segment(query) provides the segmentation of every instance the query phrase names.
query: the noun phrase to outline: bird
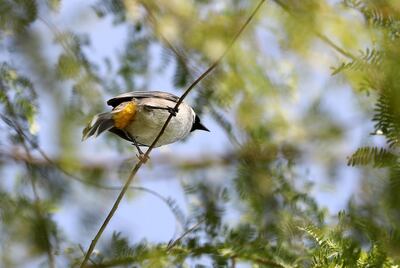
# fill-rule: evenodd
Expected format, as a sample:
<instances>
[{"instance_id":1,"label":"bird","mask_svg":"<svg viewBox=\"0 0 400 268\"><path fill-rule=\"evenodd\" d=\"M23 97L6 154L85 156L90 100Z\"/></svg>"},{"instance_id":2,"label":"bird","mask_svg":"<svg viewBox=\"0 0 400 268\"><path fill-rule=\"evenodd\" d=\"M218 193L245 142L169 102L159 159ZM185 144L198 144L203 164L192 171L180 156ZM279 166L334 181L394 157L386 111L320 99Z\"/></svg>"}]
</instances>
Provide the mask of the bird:
<instances>
[{"instance_id":1,"label":"bird","mask_svg":"<svg viewBox=\"0 0 400 268\"><path fill-rule=\"evenodd\" d=\"M177 110L175 106L180 98L172 94L161 91L133 91L119 95L108 100L107 104L112 107L111 111L105 112L95 115L83 131L82 136L82 142L90 137L96 137L105 131L109 131L130 142L137 148L139 155L139 159L142 159L143 153L139 146L145 146L149 148L158 135L170 114L173 115L163 134L156 143L154 147L158 147L176 142L185 138L192 132L196 130L210 131L207 127L203 125L198 115L194 112L193 108L183 101Z\"/></svg>"}]
</instances>

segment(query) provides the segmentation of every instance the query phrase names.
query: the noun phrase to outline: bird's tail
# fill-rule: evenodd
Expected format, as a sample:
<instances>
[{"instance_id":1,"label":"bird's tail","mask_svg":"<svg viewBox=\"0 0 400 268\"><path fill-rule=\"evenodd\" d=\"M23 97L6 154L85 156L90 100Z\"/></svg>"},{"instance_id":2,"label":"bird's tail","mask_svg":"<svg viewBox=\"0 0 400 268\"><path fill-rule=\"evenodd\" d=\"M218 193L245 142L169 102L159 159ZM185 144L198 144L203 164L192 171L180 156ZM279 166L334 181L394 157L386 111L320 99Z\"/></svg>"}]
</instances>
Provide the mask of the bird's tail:
<instances>
[{"instance_id":1,"label":"bird's tail","mask_svg":"<svg viewBox=\"0 0 400 268\"><path fill-rule=\"evenodd\" d=\"M104 112L106 113L101 113L94 116L92 120L83 131L82 140L83 141L87 139L92 136L96 137L103 132L109 130L113 127L114 127L114 123L113 116L111 112Z\"/></svg>"}]
</instances>

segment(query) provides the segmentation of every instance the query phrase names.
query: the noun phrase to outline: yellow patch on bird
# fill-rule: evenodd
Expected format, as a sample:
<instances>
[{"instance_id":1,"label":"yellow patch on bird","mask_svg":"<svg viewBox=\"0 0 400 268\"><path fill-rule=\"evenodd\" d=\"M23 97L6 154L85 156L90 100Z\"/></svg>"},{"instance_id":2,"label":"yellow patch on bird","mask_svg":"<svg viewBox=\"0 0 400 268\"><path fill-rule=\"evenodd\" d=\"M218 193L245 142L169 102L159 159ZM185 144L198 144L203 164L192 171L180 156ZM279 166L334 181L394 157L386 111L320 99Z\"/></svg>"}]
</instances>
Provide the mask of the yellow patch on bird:
<instances>
[{"instance_id":1,"label":"yellow patch on bird","mask_svg":"<svg viewBox=\"0 0 400 268\"><path fill-rule=\"evenodd\" d=\"M136 109L137 107L135 102L131 101L131 102L124 103L120 105L113 111L113 115L114 125L116 128L123 129L129 125L133 120L136 113Z\"/></svg>"}]
</instances>

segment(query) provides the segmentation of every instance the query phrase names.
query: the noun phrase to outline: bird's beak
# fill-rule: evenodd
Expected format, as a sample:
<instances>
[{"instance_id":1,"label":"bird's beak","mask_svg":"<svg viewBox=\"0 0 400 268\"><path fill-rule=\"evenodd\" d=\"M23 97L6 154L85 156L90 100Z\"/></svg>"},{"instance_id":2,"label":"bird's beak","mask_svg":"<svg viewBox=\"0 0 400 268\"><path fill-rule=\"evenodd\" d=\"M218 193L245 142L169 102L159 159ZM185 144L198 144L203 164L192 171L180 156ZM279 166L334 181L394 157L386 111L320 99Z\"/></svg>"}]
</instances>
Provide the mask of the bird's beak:
<instances>
[{"instance_id":1,"label":"bird's beak","mask_svg":"<svg viewBox=\"0 0 400 268\"><path fill-rule=\"evenodd\" d=\"M193 132L195 130L202 130L210 132L210 130L204 126L204 125L199 122L201 121L197 121L192 125L191 132Z\"/></svg>"},{"instance_id":2,"label":"bird's beak","mask_svg":"<svg viewBox=\"0 0 400 268\"><path fill-rule=\"evenodd\" d=\"M200 123L198 123L196 127L196 129L203 130L209 132L210 132L210 130L202 124Z\"/></svg>"}]
</instances>

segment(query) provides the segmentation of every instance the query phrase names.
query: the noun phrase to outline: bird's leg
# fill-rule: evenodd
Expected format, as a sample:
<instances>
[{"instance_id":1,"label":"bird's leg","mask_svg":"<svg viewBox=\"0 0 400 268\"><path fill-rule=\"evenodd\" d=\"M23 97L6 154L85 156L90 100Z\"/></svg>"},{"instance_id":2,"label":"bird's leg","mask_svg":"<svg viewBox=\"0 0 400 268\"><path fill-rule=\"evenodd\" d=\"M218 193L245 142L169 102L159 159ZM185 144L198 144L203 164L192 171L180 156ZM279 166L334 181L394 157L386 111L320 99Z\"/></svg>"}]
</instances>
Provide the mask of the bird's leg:
<instances>
[{"instance_id":1,"label":"bird's leg","mask_svg":"<svg viewBox=\"0 0 400 268\"><path fill-rule=\"evenodd\" d=\"M143 152L139 152L139 155L136 155L140 161L143 161L141 162L146 163L149 159L149 157L145 154Z\"/></svg>"},{"instance_id":2,"label":"bird's leg","mask_svg":"<svg viewBox=\"0 0 400 268\"><path fill-rule=\"evenodd\" d=\"M137 143L135 139L133 139L132 145L134 145L138 151L139 154L141 155L145 154L143 152Z\"/></svg>"},{"instance_id":3,"label":"bird's leg","mask_svg":"<svg viewBox=\"0 0 400 268\"><path fill-rule=\"evenodd\" d=\"M146 156L145 155L138 144L136 140L126 131L125 132L125 133L130 140L132 141L132 146L133 144L136 148L139 154L140 155L136 155L140 161L141 160L144 163L146 163L149 158L150 157Z\"/></svg>"},{"instance_id":4,"label":"bird's leg","mask_svg":"<svg viewBox=\"0 0 400 268\"><path fill-rule=\"evenodd\" d=\"M146 163L148 161L149 157L144 153L143 152L140 148L135 139L132 139L133 143L132 143L136 148L137 149L139 154L135 156L139 157L137 158L144 163Z\"/></svg>"}]
</instances>

